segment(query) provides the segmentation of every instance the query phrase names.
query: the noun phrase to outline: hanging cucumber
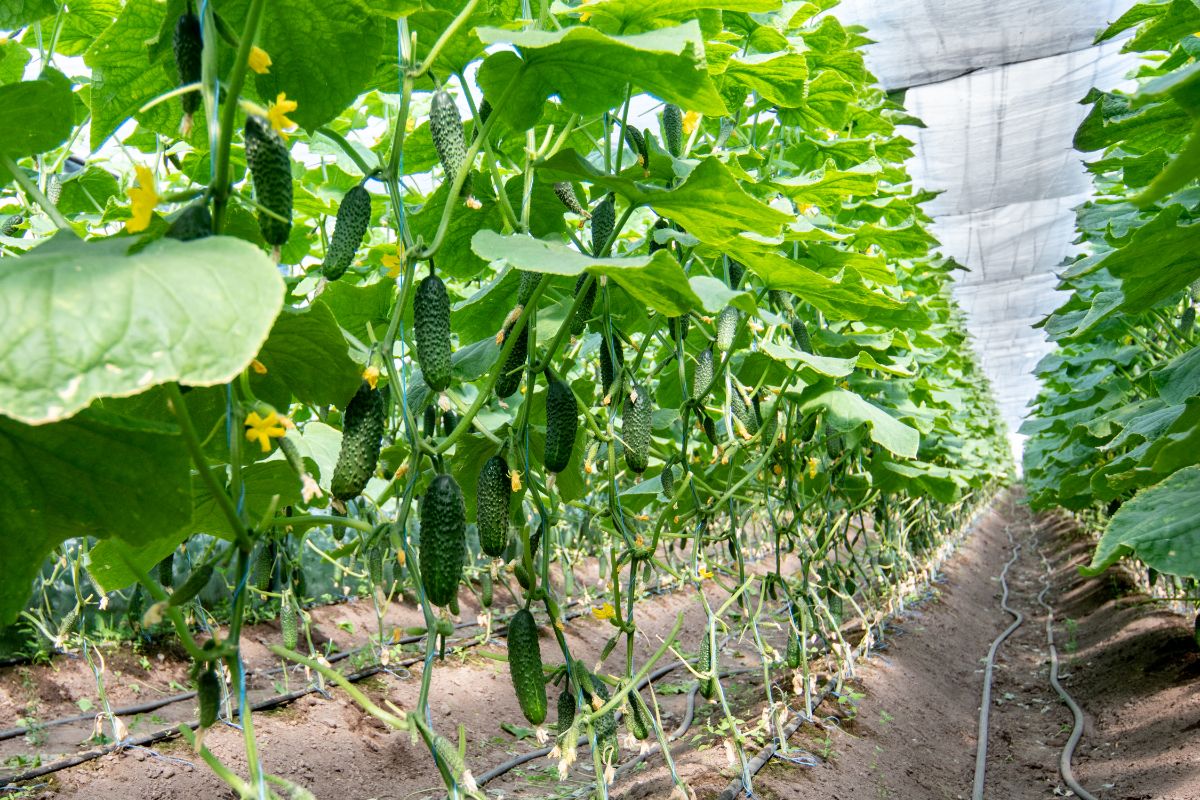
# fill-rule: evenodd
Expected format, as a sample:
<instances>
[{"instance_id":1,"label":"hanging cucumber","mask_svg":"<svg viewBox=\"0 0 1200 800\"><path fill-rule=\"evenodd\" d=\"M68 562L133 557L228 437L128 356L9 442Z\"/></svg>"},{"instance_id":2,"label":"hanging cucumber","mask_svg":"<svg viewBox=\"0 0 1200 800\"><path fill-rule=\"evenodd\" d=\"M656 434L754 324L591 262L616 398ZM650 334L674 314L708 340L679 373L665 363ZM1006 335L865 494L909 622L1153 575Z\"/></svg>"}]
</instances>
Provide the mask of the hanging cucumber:
<instances>
[{"instance_id":1,"label":"hanging cucumber","mask_svg":"<svg viewBox=\"0 0 1200 800\"><path fill-rule=\"evenodd\" d=\"M683 115L679 106L672 104L668 104L663 108L662 125L664 143L668 152L676 158L682 157L683 147Z\"/></svg>"},{"instance_id":2,"label":"hanging cucumber","mask_svg":"<svg viewBox=\"0 0 1200 800\"><path fill-rule=\"evenodd\" d=\"M322 265L322 273L326 279L332 281L340 278L350 265L367 232L371 218L371 200L369 192L359 183L347 191L338 207L333 234Z\"/></svg>"},{"instance_id":3,"label":"hanging cucumber","mask_svg":"<svg viewBox=\"0 0 1200 800\"><path fill-rule=\"evenodd\" d=\"M416 354L425 382L433 392L440 392L449 387L452 375L452 349L450 335L450 307L449 298L444 282L432 272L420 282L415 293L413 304Z\"/></svg>"},{"instance_id":4,"label":"hanging cucumber","mask_svg":"<svg viewBox=\"0 0 1200 800\"><path fill-rule=\"evenodd\" d=\"M481 468L477 485L477 526L481 548L485 554L494 557L501 557L508 543L508 529L511 504L512 489L507 462L502 455L498 454L488 459Z\"/></svg>"},{"instance_id":5,"label":"hanging cucumber","mask_svg":"<svg viewBox=\"0 0 1200 800\"><path fill-rule=\"evenodd\" d=\"M591 228L591 235L592 255L599 257L613 232L616 220L615 211L615 194L607 193L591 214L590 224Z\"/></svg>"},{"instance_id":6,"label":"hanging cucumber","mask_svg":"<svg viewBox=\"0 0 1200 800\"><path fill-rule=\"evenodd\" d=\"M176 23L173 39L173 50L180 86L186 86L200 82L202 77L203 40L201 23L198 17L186 9ZM193 117L200 105L201 93L197 88L180 95L184 117L180 127L185 137L189 135L193 124Z\"/></svg>"},{"instance_id":7,"label":"hanging cucumber","mask_svg":"<svg viewBox=\"0 0 1200 800\"><path fill-rule=\"evenodd\" d=\"M543 464L547 471L557 473L563 471L569 463L574 446L578 424L578 407L576 399L570 386L553 375L547 374L549 383L546 395L546 417L547 423Z\"/></svg>"},{"instance_id":8,"label":"hanging cucumber","mask_svg":"<svg viewBox=\"0 0 1200 800\"><path fill-rule=\"evenodd\" d=\"M264 213L260 209L258 217L260 230L267 244L278 247L286 243L291 229L293 201L293 188L290 153L282 138L266 118L251 113L246 120L244 132L246 162L250 172L257 203L272 214Z\"/></svg>"},{"instance_id":9,"label":"hanging cucumber","mask_svg":"<svg viewBox=\"0 0 1200 800\"><path fill-rule=\"evenodd\" d=\"M363 381L346 408L343 417L343 427L341 447L331 482L331 490L334 497L342 501L347 501L361 494L377 466L386 420L385 389L372 389L368 382Z\"/></svg>"},{"instance_id":10,"label":"hanging cucumber","mask_svg":"<svg viewBox=\"0 0 1200 800\"><path fill-rule=\"evenodd\" d=\"M653 400L647 388L634 383L630 387L625 403L622 416L622 434L626 464L631 471L640 475L647 469L651 434L653 407Z\"/></svg>"},{"instance_id":11,"label":"hanging cucumber","mask_svg":"<svg viewBox=\"0 0 1200 800\"><path fill-rule=\"evenodd\" d=\"M434 478L421 501L420 508L420 563L422 583L429 602L437 606L448 606L456 598L458 585L461 579L466 551L465 539L466 521L465 505L461 490L455 479L446 473Z\"/></svg>"},{"instance_id":12,"label":"hanging cucumber","mask_svg":"<svg viewBox=\"0 0 1200 800\"><path fill-rule=\"evenodd\" d=\"M509 624L507 638L510 675L522 711L529 722L535 725L541 724L546 718L547 698L536 622L528 609L522 608L513 617Z\"/></svg>"}]
</instances>

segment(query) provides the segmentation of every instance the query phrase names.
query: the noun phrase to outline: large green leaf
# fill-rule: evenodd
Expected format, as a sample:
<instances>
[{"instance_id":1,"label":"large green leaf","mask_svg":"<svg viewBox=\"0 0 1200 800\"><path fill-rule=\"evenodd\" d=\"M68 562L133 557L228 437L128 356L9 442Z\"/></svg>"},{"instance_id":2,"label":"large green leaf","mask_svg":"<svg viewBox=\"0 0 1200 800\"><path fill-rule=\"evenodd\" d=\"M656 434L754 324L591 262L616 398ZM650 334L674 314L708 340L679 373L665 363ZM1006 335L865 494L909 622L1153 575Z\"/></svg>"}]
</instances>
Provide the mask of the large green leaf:
<instances>
[{"instance_id":1,"label":"large green leaf","mask_svg":"<svg viewBox=\"0 0 1200 800\"><path fill-rule=\"evenodd\" d=\"M789 196L800 202L836 209L852 197L870 197L876 193L882 169L880 163L872 159L846 170L839 170L832 160L828 160L822 169L810 175L779 179L774 182Z\"/></svg>"},{"instance_id":2,"label":"large green leaf","mask_svg":"<svg viewBox=\"0 0 1200 800\"><path fill-rule=\"evenodd\" d=\"M631 80L635 87L681 107L708 115L721 115L728 113L705 68L702 32L694 19L682 25L626 36L607 35L590 27L572 27L553 32L533 30L513 31L497 28L480 28L475 31L485 45L510 45L518 49L521 55L510 51L495 52L484 61L479 73L479 82L494 105L506 91L508 99L495 110L515 129L527 129L536 123L548 98L557 94L569 110L583 114L599 114L622 101Z\"/></svg>"},{"instance_id":3,"label":"large green leaf","mask_svg":"<svg viewBox=\"0 0 1200 800\"><path fill-rule=\"evenodd\" d=\"M60 236L26 255L0 263L0 340L6 343L0 350L0 412L34 425L68 418L100 396L130 396L170 380L200 386L227 382L244 369L261 347L282 304L283 282L271 259L249 243L226 237L213 237L185 243L164 238L131 256L125 252L134 239L118 238L86 243Z\"/></svg>"},{"instance_id":4,"label":"large green leaf","mask_svg":"<svg viewBox=\"0 0 1200 800\"><path fill-rule=\"evenodd\" d=\"M850 431L864 424L869 430L871 439L897 456L913 458L917 455L920 437L916 430L898 420L886 411L851 391L840 389L826 389L815 396L807 399L801 407L804 412L824 411L827 420L834 430Z\"/></svg>"},{"instance_id":5,"label":"large green leaf","mask_svg":"<svg viewBox=\"0 0 1200 800\"><path fill-rule=\"evenodd\" d=\"M74 108L70 82L59 73L50 70L39 79L0 86L0 151L12 157L35 155L51 149L65 141L72 131L74 123ZM6 174L4 180L12 178Z\"/></svg>"},{"instance_id":6,"label":"large green leaf","mask_svg":"<svg viewBox=\"0 0 1200 800\"><path fill-rule=\"evenodd\" d=\"M58 4L53 0L6 0L0 7L0 30L15 30L25 25L46 17L55 15L58 10Z\"/></svg>"},{"instance_id":7,"label":"large green leaf","mask_svg":"<svg viewBox=\"0 0 1200 800\"><path fill-rule=\"evenodd\" d=\"M770 103L791 107L800 106L805 100L805 82L808 76L808 68L805 56L797 53L786 53L781 55L777 54L734 58L726 66L725 75L757 93Z\"/></svg>"},{"instance_id":8,"label":"large green leaf","mask_svg":"<svg viewBox=\"0 0 1200 800\"><path fill-rule=\"evenodd\" d=\"M1125 555L1133 555L1150 567L1160 572L1195 579L1200 578L1200 467L1192 466L1178 471L1164 481L1142 491L1122 506L1110 520L1089 566L1080 570L1085 575L1098 575Z\"/></svg>"},{"instance_id":9,"label":"large green leaf","mask_svg":"<svg viewBox=\"0 0 1200 800\"><path fill-rule=\"evenodd\" d=\"M27 48L20 42L9 40L0 44L0 84L5 84L20 81L24 74L24 70L30 59L30 54Z\"/></svg>"},{"instance_id":10,"label":"large green leaf","mask_svg":"<svg viewBox=\"0 0 1200 800\"><path fill-rule=\"evenodd\" d=\"M268 74L255 76L257 88L263 99L274 100L280 92L299 103L297 109L288 116L298 124L311 130L333 119L354 101L372 79L384 41L383 20L369 13L355 0L291 0L266 4L260 29L259 43L271 56L272 64Z\"/></svg>"},{"instance_id":11,"label":"large green leaf","mask_svg":"<svg viewBox=\"0 0 1200 800\"><path fill-rule=\"evenodd\" d=\"M174 534L191 518L190 470L187 452L176 430L89 410L68 421L42 426L29 426L0 416L0 528L8 534L0 539L0 556L5 566L4 580L0 580L0 623L10 622L29 595L31 581L48 552L64 539L84 536L119 537L138 548Z\"/></svg>"},{"instance_id":12,"label":"large green leaf","mask_svg":"<svg viewBox=\"0 0 1200 800\"><path fill-rule=\"evenodd\" d=\"M301 499L301 486L299 477L284 459L265 461L249 465L241 469L244 492L240 499L249 520L258 520L266 513L274 499L277 512L290 505L298 504ZM193 484L193 496L194 508L190 526L192 532L209 534L229 539L235 536L228 520L204 482L197 477ZM220 485L225 483L225 467L214 468L214 474Z\"/></svg>"},{"instance_id":13,"label":"large green leaf","mask_svg":"<svg viewBox=\"0 0 1200 800\"><path fill-rule=\"evenodd\" d=\"M257 358L266 369L266 374L253 376L252 381L256 395L276 402L279 408L286 408L292 396L304 403L344 407L361 384L361 367L349 356L347 343L329 307L321 302L300 311L285 311L276 319L268 338Z\"/></svg>"},{"instance_id":14,"label":"large green leaf","mask_svg":"<svg viewBox=\"0 0 1200 800\"><path fill-rule=\"evenodd\" d=\"M653 254L615 258L594 259L564 245L519 234L506 236L490 231L479 231L472 240L472 246L479 256L494 262L502 261L522 270L558 275L575 276L585 271L598 276L607 276L639 302L667 316L678 316L690 310L702 308L704 303L692 290L678 262L664 249Z\"/></svg>"},{"instance_id":15,"label":"large green leaf","mask_svg":"<svg viewBox=\"0 0 1200 800\"><path fill-rule=\"evenodd\" d=\"M570 150L561 152L542 164L540 170L551 180L581 179L617 192L634 204L646 205L683 226L686 231L701 241L716 246L721 246L747 232L776 237L793 216L757 200L743 189L729 168L716 157L709 157L700 162L681 185L669 190L641 184L620 176L610 176L598 170L575 152Z\"/></svg>"},{"instance_id":16,"label":"large green leaf","mask_svg":"<svg viewBox=\"0 0 1200 800\"><path fill-rule=\"evenodd\" d=\"M591 0L580 5L575 10L590 15L594 21L626 29L637 28L653 20L666 17L675 18L686 18L702 10L713 9L748 12L769 12L779 8L781 0Z\"/></svg>"}]
</instances>

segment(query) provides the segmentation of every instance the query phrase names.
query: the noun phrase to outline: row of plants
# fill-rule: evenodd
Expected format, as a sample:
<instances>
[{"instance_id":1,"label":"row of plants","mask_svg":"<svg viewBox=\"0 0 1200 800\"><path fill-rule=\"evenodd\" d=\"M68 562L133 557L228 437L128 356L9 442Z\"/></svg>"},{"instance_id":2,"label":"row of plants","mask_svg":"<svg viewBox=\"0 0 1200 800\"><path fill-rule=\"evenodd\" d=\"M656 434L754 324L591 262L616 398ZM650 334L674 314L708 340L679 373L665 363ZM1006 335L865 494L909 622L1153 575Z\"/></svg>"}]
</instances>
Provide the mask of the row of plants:
<instances>
[{"instance_id":1,"label":"row of plants","mask_svg":"<svg viewBox=\"0 0 1200 800\"><path fill-rule=\"evenodd\" d=\"M664 739L657 711L634 687L678 642L679 625L649 659L635 658L638 612L665 584L693 594L709 622L688 667L721 710L747 787L748 741L721 689L720 649L726 635L750 636L766 665L784 662L804 676L795 690L811 703L809 663L819 639L836 644L847 616L868 617L928 562L1010 473L1006 436L948 287L954 263L940 256L904 164L913 147L897 126L917 124L863 66L864 31L841 25L823 3L781 4L769 0L549 3L486 2L127 0L117 14L44 0L0 16L13 29L0 69L0 163L11 177L0 203L9 215L0 243L0 329L11 344L0 363L0 521L25 533L5 540L0 616L66 648L113 622L98 615L112 596L129 608L129 630L172 631L195 665L202 732L215 721L223 691L245 710L241 631L263 605L284 623L276 655L341 683L306 637L311 555L336 566L334 585L355 574L380 609L376 648L384 659L393 637L381 624L386 603L409 595L423 612L424 664L416 707L383 709L345 683L367 712L425 742L451 796L478 795L460 743L430 723L430 681L467 590L487 609L498 581L518 600L506 615L509 670L524 716L537 727L548 721L547 683L557 683L562 770L569 773L578 735L588 736L597 795L604 798L616 759L614 711L623 706L634 737ZM195 741L211 768L245 798L297 791L261 767L251 714L241 714L249 774L238 775ZM563 610L574 601L614 627L599 667L572 658ZM55 583L71 587L67 609L46 599ZM538 638L552 638L558 652L546 662ZM758 625L784 631L774 647ZM768 705L787 708L766 682Z\"/></svg>"},{"instance_id":2,"label":"row of plants","mask_svg":"<svg viewBox=\"0 0 1200 800\"><path fill-rule=\"evenodd\" d=\"M1195 327L1196 305L1200 300L1200 266L1194 251L1200 240L1200 119L1197 115L1200 7L1189 0L1137 4L1098 36L1097 42L1128 35L1123 50L1142 54L1132 91L1092 91L1084 101L1093 106L1076 133L1075 148L1094 157L1087 165L1094 177L1095 197L1077 210L1077 227L1084 252L1063 268L1062 287L1070 298L1042 324L1057 348L1037 366L1043 388L1022 431L1030 436L1023 459L1031 500L1036 509L1058 506L1083 514L1103 531L1088 571L1095 575L1129 555L1146 566L1151 584L1166 576L1160 587L1168 596L1193 599L1200 572L1200 551L1196 546L1200 493L1200 340Z\"/></svg>"}]
</instances>

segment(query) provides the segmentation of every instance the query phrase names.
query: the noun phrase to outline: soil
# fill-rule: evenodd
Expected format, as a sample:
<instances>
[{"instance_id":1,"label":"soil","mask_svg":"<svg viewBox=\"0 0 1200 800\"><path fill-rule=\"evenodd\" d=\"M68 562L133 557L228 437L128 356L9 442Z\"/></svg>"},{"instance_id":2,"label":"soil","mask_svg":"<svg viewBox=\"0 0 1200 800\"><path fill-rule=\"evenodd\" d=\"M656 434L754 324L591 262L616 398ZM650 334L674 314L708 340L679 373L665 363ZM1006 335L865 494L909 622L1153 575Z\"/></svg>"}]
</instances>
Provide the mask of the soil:
<instances>
[{"instance_id":1,"label":"soil","mask_svg":"<svg viewBox=\"0 0 1200 800\"><path fill-rule=\"evenodd\" d=\"M986 796L990 798L1048 798L1067 794L1056 769L1059 753L1070 732L1070 715L1049 685L1044 611L1035 601L1046 575L1040 553L1047 556L1063 683L1085 710L1087 725L1074 760L1076 776L1099 800L1194 800L1200 796L1200 662L1190 623L1133 592L1117 573L1084 580L1075 569L1088 560L1092 543L1061 519L1030 517L1015 493L999 499L937 578L931 597L907 607L887 626L880 645L857 668L855 680L817 710L820 727L800 726L785 755L815 767L775 758L754 779L754 795L759 798L910 799L970 798L984 657L992 640L1012 619L999 608L999 572L1012 551L1006 527L1022 550L1009 572L1010 605L1025 614L1025 622L999 650L993 690ZM404 734L388 731L336 689L327 697L313 693L286 707L253 715L266 769L309 788L317 798L439 798L445 794L427 751ZM539 745L500 728L502 722L526 729L503 662L486 656L504 652L494 644L450 654L433 672L431 696L435 727L450 737L459 723L468 731L467 761L477 775ZM176 740L113 754L43 777L28 790L29 798L185 798L234 796L182 742ZM85 662L60 660L51 665L0 670L0 729L33 710L42 719L79 712L77 700L95 696L95 686ZM694 722L672 749L677 771L702 800L717 797L734 776L716 728L722 719L717 706L699 701ZM126 651L106 653L109 694L117 705L173 692L168 680L185 681L186 665L169 652L147 654L152 670ZM489 796L515 798L585 796L590 785L590 755L584 746L566 782L557 783L556 762L542 757L485 786ZM691 594L675 592L639 606L638 664L645 660L683 613L682 653L697 650L704 614ZM762 672L752 640L733 641L721 656L724 669L749 669L725 682L734 715L752 725L763 710ZM376 623L373 603L366 599L312 611L321 631L344 647L354 646ZM658 754L613 785L613 798L668 798L673 786ZM358 685L373 699L411 708L417 699L420 667L382 672ZM565 633L574 653L594 665L615 628L586 614L568 624ZM665 730L673 730L686 713L689 676L679 670L654 685ZM245 774L240 731L218 723L205 742L232 769ZM48 755L73 752L89 731L86 725L51 729L36 751ZM145 716L134 734L195 715L188 701ZM418 625L412 605L393 603L387 610L388 625ZM261 643L248 647L248 664L261 672L275 663ZM280 688L282 676L261 675L250 684L264 696ZM32 750L27 739L0 742L0 757ZM278 632L268 623L251 629L250 640L274 641ZM562 662L552 636L542 638L544 661ZM777 685L791 686L791 672L773 667L768 677ZM636 755L636 744L622 734L622 759ZM762 634L782 650L782 627ZM474 619L475 608L464 602L463 619ZM624 648L606 666L618 671ZM549 688L551 710L559 691ZM713 585L710 600L723 593Z\"/></svg>"}]
</instances>

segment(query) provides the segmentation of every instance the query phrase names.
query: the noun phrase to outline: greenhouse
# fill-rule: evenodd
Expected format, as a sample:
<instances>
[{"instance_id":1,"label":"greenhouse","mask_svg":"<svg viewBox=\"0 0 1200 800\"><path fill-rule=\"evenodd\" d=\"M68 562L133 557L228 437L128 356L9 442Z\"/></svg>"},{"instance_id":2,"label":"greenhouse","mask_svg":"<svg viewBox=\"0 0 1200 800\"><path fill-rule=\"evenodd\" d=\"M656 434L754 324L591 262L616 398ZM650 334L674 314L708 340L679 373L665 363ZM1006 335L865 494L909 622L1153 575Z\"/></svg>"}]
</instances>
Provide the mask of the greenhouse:
<instances>
[{"instance_id":1,"label":"greenhouse","mask_svg":"<svg viewBox=\"0 0 1200 800\"><path fill-rule=\"evenodd\" d=\"M0 797L286 800L748 799L1195 800L1200 793L1200 184L1200 0L213 0L6 0L0 3L0 339L0 739Z\"/></svg>"}]
</instances>

